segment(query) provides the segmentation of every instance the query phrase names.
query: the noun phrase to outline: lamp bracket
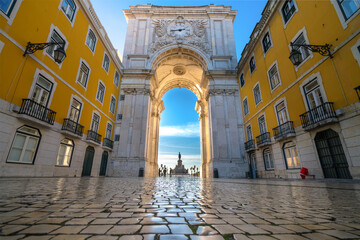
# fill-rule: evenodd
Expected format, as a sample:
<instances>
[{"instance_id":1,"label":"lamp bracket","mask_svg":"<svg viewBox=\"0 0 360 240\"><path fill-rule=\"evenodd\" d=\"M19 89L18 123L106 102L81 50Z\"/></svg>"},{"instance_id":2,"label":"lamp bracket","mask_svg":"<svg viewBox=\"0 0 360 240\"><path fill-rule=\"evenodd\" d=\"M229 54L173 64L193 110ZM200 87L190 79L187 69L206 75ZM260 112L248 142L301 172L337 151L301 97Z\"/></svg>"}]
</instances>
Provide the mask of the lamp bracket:
<instances>
[{"instance_id":1,"label":"lamp bracket","mask_svg":"<svg viewBox=\"0 0 360 240\"><path fill-rule=\"evenodd\" d=\"M313 52L316 52L323 56L329 56L331 58L333 57L331 53L330 49L332 45L331 44L319 45L300 44L298 44L290 43L292 44L290 44L293 48L294 46L299 47L303 47Z\"/></svg>"},{"instance_id":2,"label":"lamp bracket","mask_svg":"<svg viewBox=\"0 0 360 240\"><path fill-rule=\"evenodd\" d=\"M38 50L42 50L50 46L57 45L62 48L64 47L64 43L62 44L56 42L40 43L34 43L28 42L24 53L23 56L25 56L27 54L32 54Z\"/></svg>"}]
</instances>

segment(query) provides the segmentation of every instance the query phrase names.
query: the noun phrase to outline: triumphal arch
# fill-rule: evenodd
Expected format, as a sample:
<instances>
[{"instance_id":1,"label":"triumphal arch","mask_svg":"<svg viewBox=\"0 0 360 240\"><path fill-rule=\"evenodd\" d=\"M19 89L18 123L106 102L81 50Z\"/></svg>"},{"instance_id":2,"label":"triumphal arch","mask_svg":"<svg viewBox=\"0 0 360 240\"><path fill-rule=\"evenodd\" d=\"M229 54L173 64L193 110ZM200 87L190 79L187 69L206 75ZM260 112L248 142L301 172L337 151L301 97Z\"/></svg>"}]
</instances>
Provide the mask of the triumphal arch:
<instances>
[{"instance_id":1,"label":"triumphal arch","mask_svg":"<svg viewBox=\"0 0 360 240\"><path fill-rule=\"evenodd\" d=\"M198 98L195 108L199 114L201 141L201 173L203 177L223 177L234 178L245 177L248 167L245 156L243 125L236 69L237 61L233 29L233 24L236 14L231 8L220 5L213 5L197 7L179 7L144 5L138 5L124 11L128 24L123 58L124 70L121 86L121 95L119 103L119 121L116 126L116 130L120 136L120 141L115 142L115 146L108 169L108 175L113 176L156 176L158 167L157 162L158 157L159 127L161 113L164 109L162 98L165 93L173 88L182 87L191 90Z\"/></svg>"}]
</instances>

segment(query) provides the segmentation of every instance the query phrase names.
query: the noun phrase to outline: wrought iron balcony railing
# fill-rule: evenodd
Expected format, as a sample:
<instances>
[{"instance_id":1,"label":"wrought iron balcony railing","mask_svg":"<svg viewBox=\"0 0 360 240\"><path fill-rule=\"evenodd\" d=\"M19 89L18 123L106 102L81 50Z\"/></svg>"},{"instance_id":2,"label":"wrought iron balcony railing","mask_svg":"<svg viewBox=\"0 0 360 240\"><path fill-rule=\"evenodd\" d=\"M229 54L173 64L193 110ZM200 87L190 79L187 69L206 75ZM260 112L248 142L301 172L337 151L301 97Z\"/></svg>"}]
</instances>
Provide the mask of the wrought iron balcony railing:
<instances>
[{"instance_id":1,"label":"wrought iron balcony railing","mask_svg":"<svg viewBox=\"0 0 360 240\"><path fill-rule=\"evenodd\" d=\"M274 138L277 140L283 138L285 138L290 135L293 136L295 133L294 124L293 126L293 121L288 121L274 128L273 129Z\"/></svg>"},{"instance_id":2,"label":"wrought iron balcony railing","mask_svg":"<svg viewBox=\"0 0 360 240\"><path fill-rule=\"evenodd\" d=\"M246 142L245 143L245 150L247 151L256 149L255 148L255 141L252 139Z\"/></svg>"},{"instance_id":3,"label":"wrought iron balcony railing","mask_svg":"<svg viewBox=\"0 0 360 240\"><path fill-rule=\"evenodd\" d=\"M56 112L30 99L23 99L22 102L21 107L19 111L19 114L23 114L34 118L47 123L53 125L54 123Z\"/></svg>"},{"instance_id":4,"label":"wrought iron balcony railing","mask_svg":"<svg viewBox=\"0 0 360 240\"><path fill-rule=\"evenodd\" d=\"M63 130L69 131L77 135L82 136L83 136L83 134L84 126L83 126L78 123L67 118L65 118L63 122L62 129Z\"/></svg>"},{"instance_id":5,"label":"wrought iron balcony railing","mask_svg":"<svg viewBox=\"0 0 360 240\"><path fill-rule=\"evenodd\" d=\"M104 138L103 141L103 146L106 147L113 149L113 141L107 138Z\"/></svg>"},{"instance_id":6,"label":"wrought iron balcony railing","mask_svg":"<svg viewBox=\"0 0 360 240\"><path fill-rule=\"evenodd\" d=\"M265 145L266 144L271 143L270 134L269 132L266 132L256 137L256 142L258 147L261 146Z\"/></svg>"},{"instance_id":7,"label":"wrought iron balcony railing","mask_svg":"<svg viewBox=\"0 0 360 240\"><path fill-rule=\"evenodd\" d=\"M301 122L303 128L310 128L322 125L328 122L327 120L331 120L335 118L336 119L337 117L335 111L334 112L333 102L327 102L307 112L300 115Z\"/></svg>"},{"instance_id":8,"label":"wrought iron balcony railing","mask_svg":"<svg viewBox=\"0 0 360 240\"><path fill-rule=\"evenodd\" d=\"M91 130L88 130L87 138L85 139L93 141L100 144L101 142L101 140L102 136L96 132Z\"/></svg>"}]
</instances>

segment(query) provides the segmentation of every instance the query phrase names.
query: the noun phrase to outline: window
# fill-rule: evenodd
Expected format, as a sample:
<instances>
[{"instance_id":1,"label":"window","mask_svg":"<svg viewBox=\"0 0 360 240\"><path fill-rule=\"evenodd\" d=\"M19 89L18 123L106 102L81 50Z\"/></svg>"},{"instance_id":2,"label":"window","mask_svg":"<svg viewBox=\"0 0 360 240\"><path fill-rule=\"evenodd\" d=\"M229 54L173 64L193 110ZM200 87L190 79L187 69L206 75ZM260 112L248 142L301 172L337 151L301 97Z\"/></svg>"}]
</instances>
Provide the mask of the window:
<instances>
[{"instance_id":1,"label":"window","mask_svg":"<svg viewBox=\"0 0 360 240\"><path fill-rule=\"evenodd\" d=\"M360 0L337 0L337 1L340 6L342 12L346 20L350 18L353 14L359 10L360 6Z\"/></svg>"},{"instance_id":2,"label":"window","mask_svg":"<svg viewBox=\"0 0 360 240\"><path fill-rule=\"evenodd\" d=\"M41 136L39 130L27 126L23 126L18 129L17 129L10 151L6 162L25 163L32 164L34 161L36 154L36 153L40 139Z\"/></svg>"},{"instance_id":3,"label":"window","mask_svg":"<svg viewBox=\"0 0 360 240\"><path fill-rule=\"evenodd\" d=\"M266 128L265 117L263 114L262 116L258 118L259 129L260 131L260 135L265 133L267 132Z\"/></svg>"},{"instance_id":4,"label":"window","mask_svg":"<svg viewBox=\"0 0 360 240\"><path fill-rule=\"evenodd\" d=\"M122 114L117 114L116 120L122 120Z\"/></svg>"},{"instance_id":5,"label":"window","mask_svg":"<svg viewBox=\"0 0 360 240\"><path fill-rule=\"evenodd\" d=\"M121 135L117 134L116 133L114 141L119 141L120 140L120 136Z\"/></svg>"},{"instance_id":6,"label":"window","mask_svg":"<svg viewBox=\"0 0 360 240\"><path fill-rule=\"evenodd\" d=\"M251 125L248 125L246 128L247 137L248 141L251 140L252 140L252 132Z\"/></svg>"},{"instance_id":7,"label":"window","mask_svg":"<svg viewBox=\"0 0 360 240\"><path fill-rule=\"evenodd\" d=\"M97 94L97 97L96 98L102 103L104 98L105 90L105 86L100 82L99 82Z\"/></svg>"},{"instance_id":8,"label":"window","mask_svg":"<svg viewBox=\"0 0 360 240\"><path fill-rule=\"evenodd\" d=\"M304 86L304 91L306 98L309 111L310 110L315 108L323 104L325 102L321 93L320 86L317 81L317 78L316 78Z\"/></svg>"},{"instance_id":9,"label":"window","mask_svg":"<svg viewBox=\"0 0 360 240\"><path fill-rule=\"evenodd\" d=\"M275 109L276 107L276 114L278 119L279 125L283 124L287 122L288 122L288 117L286 108L285 103L283 100L282 102L277 105L276 105Z\"/></svg>"},{"instance_id":10,"label":"window","mask_svg":"<svg viewBox=\"0 0 360 240\"><path fill-rule=\"evenodd\" d=\"M108 72L110 63L110 60L107 54L105 52L103 63L103 67L106 71L107 72Z\"/></svg>"},{"instance_id":11,"label":"window","mask_svg":"<svg viewBox=\"0 0 360 240\"><path fill-rule=\"evenodd\" d=\"M53 59L54 57L54 51L59 48L60 48L60 46L64 47L65 45L65 40L56 32L58 31L53 30L51 37L50 42L54 42L60 44L58 45L52 45L48 47L47 48L47 52Z\"/></svg>"},{"instance_id":12,"label":"window","mask_svg":"<svg viewBox=\"0 0 360 240\"><path fill-rule=\"evenodd\" d=\"M110 112L114 114L115 113L116 99L114 96L111 96L110 108Z\"/></svg>"},{"instance_id":13,"label":"window","mask_svg":"<svg viewBox=\"0 0 360 240\"><path fill-rule=\"evenodd\" d=\"M120 95L120 101L124 101L125 99L125 95Z\"/></svg>"},{"instance_id":14,"label":"window","mask_svg":"<svg viewBox=\"0 0 360 240\"><path fill-rule=\"evenodd\" d=\"M259 84L257 84L254 88L253 90L255 102L256 105L260 103L262 99L261 98L261 94Z\"/></svg>"},{"instance_id":15,"label":"window","mask_svg":"<svg viewBox=\"0 0 360 240\"><path fill-rule=\"evenodd\" d=\"M68 139L65 139L61 141L57 157L56 165L59 166L70 166L74 145L73 141Z\"/></svg>"},{"instance_id":16,"label":"window","mask_svg":"<svg viewBox=\"0 0 360 240\"><path fill-rule=\"evenodd\" d=\"M244 76L245 75L241 74L240 79L240 84L242 88L245 84L245 81Z\"/></svg>"},{"instance_id":17,"label":"window","mask_svg":"<svg viewBox=\"0 0 360 240\"><path fill-rule=\"evenodd\" d=\"M41 75L39 75L33 91L31 99L35 102L45 107L47 107L50 96L52 89L53 85L52 82L51 82Z\"/></svg>"},{"instance_id":18,"label":"window","mask_svg":"<svg viewBox=\"0 0 360 240\"><path fill-rule=\"evenodd\" d=\"M301 62L303 62L310 54L309 50L307 48L303 47L294 46L293 48L296 50L298 50L301 54ZM307 44L303 33L301 33L299 37L292 43L296 44Z\"/></svg>"},{"instance_id":19,"label":"window","mask_svg":"<svg viewBox=\"0 0 360 240\"><path fill-rule=\"evenodd\" d=\"M252 56L249 63L250 69L251 74L256 68L255 62L255 58L253 57Z\"/></svg>"},{"instance_id":20,"label":"window","mask_svg":"<svg viewBox=\"0 0 360 240\"><path fill-rule=\"evenodd\" d=\"M81 109L82 104L78 101L75 99L73 99L71 106L69 117L70 120L74 122L78 123L80 115Z\"/></svg>"},{"instance_id":21,"label":"window","mask_svg":"<svg viewBox=\"0 0 360 240\"><path fill-rule=\"evenodd\" d=\"M16 2L16 0L0 0L0 9L6 16L10 16L11 13L14 6Z\"/></svg>"},{"instance_id":22,"label":"window","mask_svg":"<svg viewBox=\"0 0 360 240\"><path fill-rule=\"evenodd\" d=\"M90 129L95 132L97 133L98 131L100 119L100 115L99 117L95 112L93 115L92 123L91 121L91 127Z\"/></svg>"},{"instance_id":23,"label":"window","mask_svg":"<svg viewBox=\"0 0 360 240\"><path fill-rule=\"evenodd\" d=\"M79 75L77 81L82 85L85 87L87 86L88 76L89 78L90 69L86 66L84 62L81 62L80 70Z\"/></svg>"},{"instance_id":24,"label":"window","mask_svg":"<svg viewBox=\"0 0 360 240\"><path fill-rule=\"evenodd\" d=\"M284 21L285 25L288 22L295 12L296 10L296 8L294 4L293 0L286 0L281 10L281 11Z\"/></svg>"},{"instance_id":25,"label":"window","mask_svg":"<svg viewBox=\"0 0 360 240\"><path fill-rule=\"evenodd\" d=\"M61 7L61 8L70 21L72 22L73 18L75 14L76 6L73 0L63 0Z\"/></svg>"},{"instance_id":26,"label":"window","mask_svg":"<svg viewBox=\"0 0 360 240\"><path fill-rule=\"evenodd\" d=\"M96 37L92 30L90 28L87 36L86 43L86 44L90 49L93 53L94 52L96 43Z\"/></svg>"},{"instance_id":27,"label":"window","mask_svg":"<svg viewBox=\"0 0 360 240\"><path fill-rule=\"evenodd\" d=\"M274 169L274 165L271 152L269 148L266 148L263 152L263 156L265 165L265 169L268 170L272 170Z\"/></svg>"},{"instance_id":28,"label":"window","mask_svg":"<svg viewBox=\"0 0 360 240\"><path fill-rule=\"evenodd\" d=\"M249 113L248 102L247 98L246 97L243 101L244 115L247 115Z\"/></svg>"},{"instance_id":29,"label":"window","mask_svg":"<svg viewBox=\"0 0 360 240\"><path fill-rule=\"evenodd\" d=\"M118 88L119 84L120 76L118 72L116 70L115 72L114 83Z\"/></svg>"},{"instance_id":30,"label":"window","mask_svg":"<svg viewBox=\"0 0 360 240\"><path fill-rule=\"evenodd\" d=\"M289 142L284 144L283 149L285 159L286 163L288 169L297 168L301 167L300 166L300 163L299 158L297 153L295 144L293 142Z\"/></svg>"},{"instance_id":31,"label":"window","mask_svg":"<svg viewBox=\"0 0 360 240\"><path fill-rule=\"evenodd\" d=\"M105 138L110 139L111 139L112 127L113 126L109 123L107 123L106 133L105 134Z\"/></svg>"},{"instance_id":32,"label":"window","mask_svg":"<svg viewBox=\"0 0 360 240\"><path fill-rule=\"evenodd\" d=\"M263 47L265 53L268 51L271 46L271 41L269 32L267 32L264 37L262 41Z\"/></svg>"},{"instance_id":33,"label":"window","mask_svg":"<svg viewBox=\"0 0 360 240\"><path fill-rule=\"evenodd\" d=\"M268 72L269 77L270 81L271 90L275 89L280 83L280 77L278 71L277 66L275 63L274 66L270 68L270 70Z\"/></svg>"}]
</instances>

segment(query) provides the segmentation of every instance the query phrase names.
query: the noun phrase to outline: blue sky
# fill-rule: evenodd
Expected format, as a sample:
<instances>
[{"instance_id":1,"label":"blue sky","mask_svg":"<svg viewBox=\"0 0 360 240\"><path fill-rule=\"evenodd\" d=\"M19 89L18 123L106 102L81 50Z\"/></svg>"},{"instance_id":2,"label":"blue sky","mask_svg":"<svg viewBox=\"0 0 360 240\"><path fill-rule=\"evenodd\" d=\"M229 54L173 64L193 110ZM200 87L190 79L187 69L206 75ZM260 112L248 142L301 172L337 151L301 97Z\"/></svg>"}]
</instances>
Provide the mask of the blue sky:
<instances>
[{"instance_id":1,"label":"blue sky","mask_svg":"<svg viewBox=\"0 0 360 240\"><path fill-rule=\"evenodd\" d=\"M124 46L127 26L126 20L123 13L123 9L128 9L130 5L145 4L172 6L199 6L213 4L229 6L238 11L234 24L235 41L237 53L237 59L239 59L242 51L249 39L251 33L256 24L261 19L261 13L267 1L265 0L237 0L227 1L213 0L209 1L203 0L184 0L180 1L160 0L91 0L93 6L113 45L122 55ZM165 109L161 115L160 128L159 151L159 158L158 163L173 167L176 165L177 155L180 150L184 164L187 168L194 165L200 166L200 130L197 112L194 109L197 98L190 90L177 88L169 91L164 95L163 100L165 105Z\"/></svg>"}]
</instances>

